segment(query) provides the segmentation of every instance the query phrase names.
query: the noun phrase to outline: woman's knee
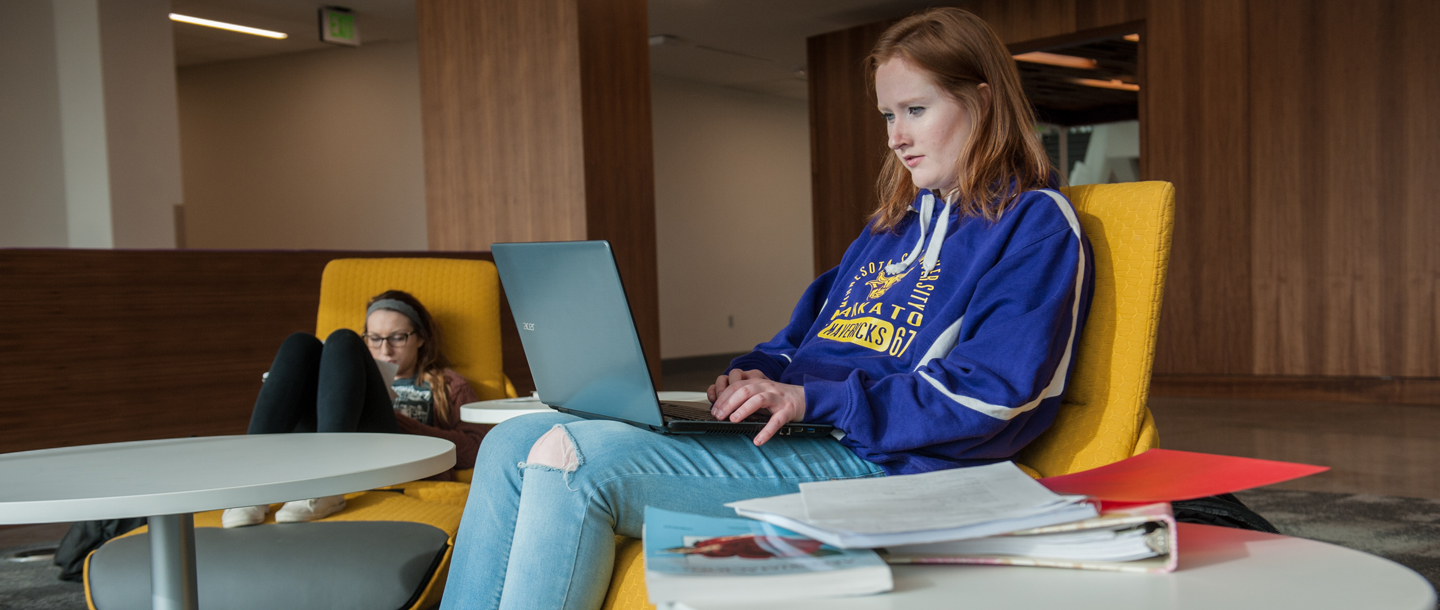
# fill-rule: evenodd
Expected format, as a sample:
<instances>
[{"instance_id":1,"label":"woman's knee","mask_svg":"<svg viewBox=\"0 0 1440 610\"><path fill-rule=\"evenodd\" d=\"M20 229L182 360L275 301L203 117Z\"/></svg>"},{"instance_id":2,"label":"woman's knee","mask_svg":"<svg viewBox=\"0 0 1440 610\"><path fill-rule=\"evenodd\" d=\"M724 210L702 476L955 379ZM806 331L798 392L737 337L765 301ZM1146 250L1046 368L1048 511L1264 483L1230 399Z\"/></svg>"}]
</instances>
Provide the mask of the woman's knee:
<instances>
[{"instance_id":1,"label":"woman's knee","mask_svg":"<svg viewBox=\"0 0 1440 610\"><path fill-rule=\"evenodd\" d=\"M342 328L334 331L328 335L323 344L327 350L336 348L345 349L356 348L368 350L360 336L352 330L346 328Z\"/></svg>"},{"instance_id":2,"label":"woman's knee","mask_svg":"<svg viewBox=\"0 0 1440 610\"><path fill-rule=\"evenodd\" d=\"M526 415L509 419L499 424L487 434L481 445L477 459L477 469L482 461L498 462L512 466L524 461L534 443L556 425L578 421L576 417L559 413L542 413Z\"/></svg>"},{"instance_id":3,"label":"woman's knee","mask_svg":"<svg viewBox=\"0 0 1440 610\"><path fill-rule=\"evenodd\" d=\"M280 350L281 353L303 353L314 352L318 353L322 346L321 342L314 335L303 332L297 332L288 336L282 343Z\"/></svg>"},{"instance_id":4,"label":"woman's knee","mask_svg":"<svg viewBox=\"0 0 1440 610\"><path fill-rule=\"evenodd\" d=\"M526 460L527 464L547 467L569 473L574 471L580 466L581 462L573 440L563 425L555 425L532 445Z\"/></svg>"}]
</instances>

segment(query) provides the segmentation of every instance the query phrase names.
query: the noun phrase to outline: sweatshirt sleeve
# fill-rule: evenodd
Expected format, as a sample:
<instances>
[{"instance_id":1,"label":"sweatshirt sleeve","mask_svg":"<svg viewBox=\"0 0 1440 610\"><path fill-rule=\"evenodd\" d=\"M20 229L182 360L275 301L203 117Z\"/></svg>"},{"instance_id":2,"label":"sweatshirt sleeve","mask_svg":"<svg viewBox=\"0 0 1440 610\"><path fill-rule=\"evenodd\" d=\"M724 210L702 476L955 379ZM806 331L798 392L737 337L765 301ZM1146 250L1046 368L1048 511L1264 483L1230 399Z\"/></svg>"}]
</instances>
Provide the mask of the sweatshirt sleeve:
<instances>
[{"instance_id":1,"label":"sweatshirt sleeve","mask_svg":"<svg viewBox=\"0 0 1440 610\"><path fill-rule=\"evenodd\" d=\"M760 370L769 380L778 380L792 360L794 354L819 316L841 267L835 267L823 274L810 284L794 309L789 323L770 341L760 344L751 352L732 361L724 373L735 370Z\"/></svg>"},{"instance_id":2,"label":"sweatshirt sleeve","mask_svg":"<svg viewBox=\"0 0 1440 610\"><path fill-rule=\"evenodd\" d=\"M456 445L456 462L455 469L466 469L473 468L479 445L486 434L493 426L469 423L461 421L461 405L478 401L478 396L465 379L459 374L447 369L445 375L450 397L450 405L446 412L447 418L443 423L436 417L437 425L431 426L420 423L414 419L397 413L396 420L401 431L408 434L424 435L448 440Z\"/></svg>"},{"instance_id":3,"label":"sweatshirt sleeve","mask_svg":"<svg viewBox=\"0 0 1440 610\"><path fill-rule=\"evenodd\" d=\"M946 460L1007 459L1047 427L1056 413L1070 368L1071 357L1088 311L1093 273L1089 267L1090 251L1076 227L1066 227L1004 255L981 277L960 321L958 340L947 356L923 362L914 370L873 379L858 369L839 382L806 378L807 421L833 424L847 434L843 441L883 463L889 453L927 453Z\"/></svg>"}]
</instances>

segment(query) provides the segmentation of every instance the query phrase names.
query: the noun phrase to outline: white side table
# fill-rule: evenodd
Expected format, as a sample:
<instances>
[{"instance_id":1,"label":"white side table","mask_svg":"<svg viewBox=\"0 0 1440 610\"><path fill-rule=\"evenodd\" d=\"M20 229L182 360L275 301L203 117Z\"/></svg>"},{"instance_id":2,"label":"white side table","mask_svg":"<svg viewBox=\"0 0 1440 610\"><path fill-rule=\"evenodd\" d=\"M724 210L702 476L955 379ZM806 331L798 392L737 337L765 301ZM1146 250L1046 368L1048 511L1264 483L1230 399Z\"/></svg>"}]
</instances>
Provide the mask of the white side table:
<instances>
[{"instance_id":1,"label":"white side table","mask_svg":"<svg viewBox=\"0 0 1440 610\"><path fill-rule=\"evenodd\" d=\"M290 434L205 437L119 443L0 454L0 525L149 517L152 570L152 606L158 610L194 610L197 606L193 513L215 509L273 503L353 492L425 478L455 466L454 443L433 437L393 434L348 433L344 434Z\"/></svg>"},{"instance_id":2,"label":"white side table","mask_svg":"<svg viewBox=\"0 0 1440 610\"><path fill-rule=\"evenodd\" d=\"M461 420L470 423L497 424L511 418L526 414L554 412L552 408L539 401L535 396L528 397L501 399L468 403L461 406ZM704 401L708 399L704 392L665 391L656 393L660 401Z\"/></svg>"},{"instance_id":3,"label":"white side table","mask_svg":"<svg viewBox=\"0 0 1440 610\"><path fill-rule=\"evenodd\" d=\"M895 590L877 595L745 605L746 610L816 609L867 610L925 608L984 608L988 610L1026 610L1052 608L1071 610L1292 610L1435 610L1436 594L1429 582L1409 568L1376 556L1317 541L1214 526L1178 524L1179 570L1169 574L1128 574L1028 567L917 565L893 566ZM688 604L696 610L739 609L735 606Z\"/></svg>"}]
</instances>

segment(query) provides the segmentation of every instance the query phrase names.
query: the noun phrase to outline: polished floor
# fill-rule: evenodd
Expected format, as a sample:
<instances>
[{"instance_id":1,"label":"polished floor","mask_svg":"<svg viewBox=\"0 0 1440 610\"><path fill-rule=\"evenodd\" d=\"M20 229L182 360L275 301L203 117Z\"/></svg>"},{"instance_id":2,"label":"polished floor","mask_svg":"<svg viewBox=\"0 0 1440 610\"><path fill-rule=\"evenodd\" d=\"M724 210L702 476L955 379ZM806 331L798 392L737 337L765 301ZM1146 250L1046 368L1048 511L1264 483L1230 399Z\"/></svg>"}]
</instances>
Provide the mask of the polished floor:
<instances>
[{"instance_id":1,"label":"polished floor","mask_svg":"<svg viewBox=\"0 0 1440 610\"><path fill-rule=\"evenodd\" d=\"M1161 446L1167 448L1317 464L1332 467L1328 472L1276 486L1281 489L1375 494L1421 498L1440 498L1440 406L1265 400L1246 400L1152 397L1150 405L1159 429Z\"/></svg>"}]
</instances>

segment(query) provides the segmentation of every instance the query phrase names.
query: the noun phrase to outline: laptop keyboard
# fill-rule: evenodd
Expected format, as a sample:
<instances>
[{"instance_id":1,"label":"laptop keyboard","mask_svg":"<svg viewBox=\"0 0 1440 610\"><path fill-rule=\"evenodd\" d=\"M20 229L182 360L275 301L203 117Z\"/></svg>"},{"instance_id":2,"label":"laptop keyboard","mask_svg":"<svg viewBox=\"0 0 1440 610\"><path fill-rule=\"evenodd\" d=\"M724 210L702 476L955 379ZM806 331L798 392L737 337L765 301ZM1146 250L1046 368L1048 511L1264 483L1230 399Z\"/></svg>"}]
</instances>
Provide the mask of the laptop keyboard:
<instances>
[{"instance_id":1,"label":"laptop keyboard","mask_svg":"<svg viewBox=\"0 0 1440 610\"><path fill-rule=\"evenodd\" d=\"M710 410L691 405L660 401L661 414L667 419L690 421L717 422ZM760 423L768 422L767 414L758 413L752 415L744 420L745 422Z\"/></svg>"}]
</instances>

